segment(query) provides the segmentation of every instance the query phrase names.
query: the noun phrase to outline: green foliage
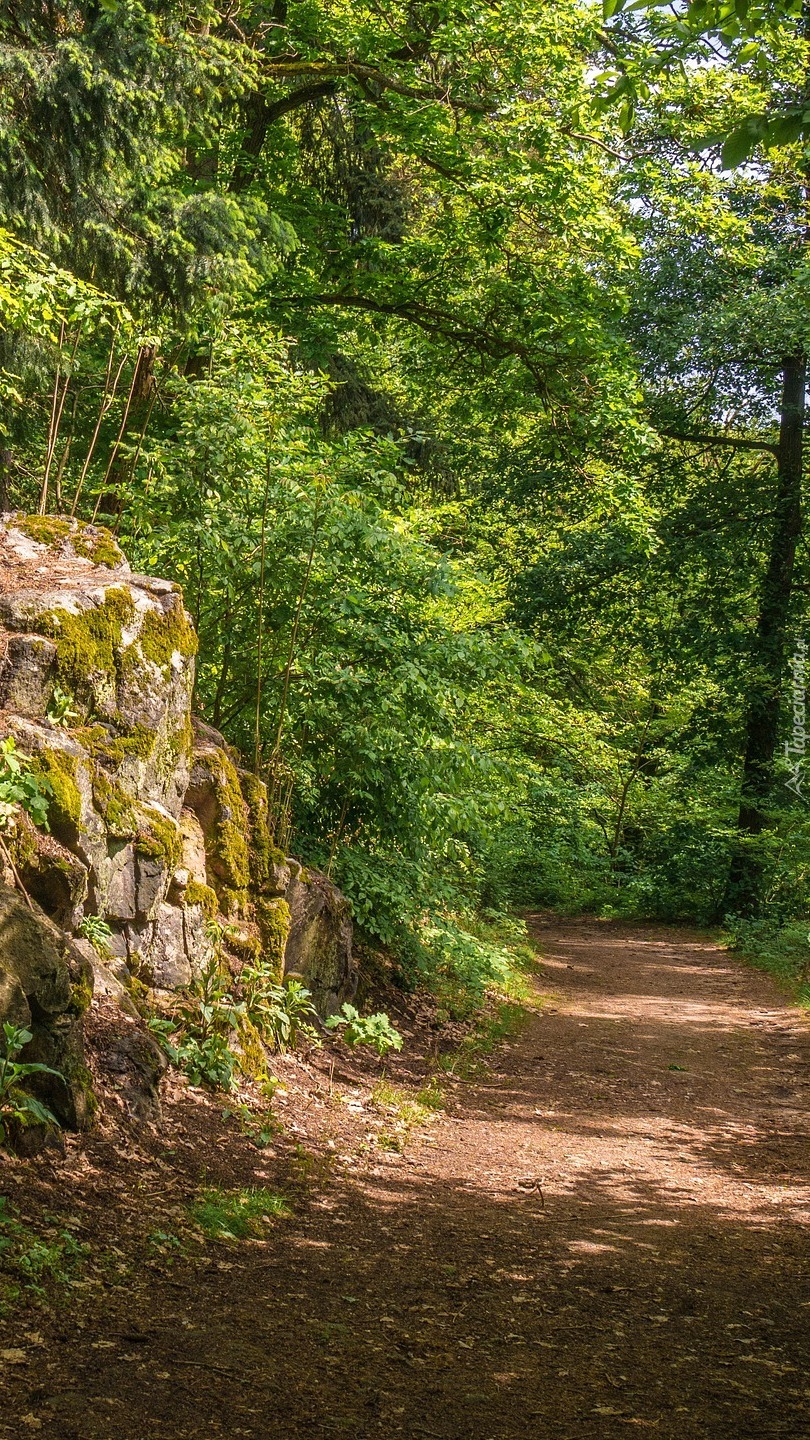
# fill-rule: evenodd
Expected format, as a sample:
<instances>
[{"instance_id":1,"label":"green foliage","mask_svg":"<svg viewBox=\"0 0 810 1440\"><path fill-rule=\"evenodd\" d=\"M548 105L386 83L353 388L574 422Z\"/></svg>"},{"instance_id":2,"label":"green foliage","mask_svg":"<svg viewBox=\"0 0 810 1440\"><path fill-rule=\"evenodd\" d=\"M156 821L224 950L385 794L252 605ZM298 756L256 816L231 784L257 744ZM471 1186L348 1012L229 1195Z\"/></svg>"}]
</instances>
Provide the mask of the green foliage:
<instances>
[{"instance_id":1,"label":"green foliage","mask_svg":"<svg viewBox=\"0 0 810 1440\"><path fill-rule=\"evenodd\" d=\"M283 1197L259 1186L229 1191L208 1187L190 1207L191 1218L200 1228L207 1239L232 1241L265 1236L269 1222L273 1219L290 1215L289 1205Z\"/></svg>"},{"instance_id":2,"label":"green foliage","mask_svg":"<svg viewBox=\"0 0 810 1440\"><path fill-rule=\"evenodd\" d=\"M230 1036L244 1013L244 1006L231 995L229 976L225 973L219 954L215 953L193 981L188 991L178 1003L172 1018L152 1017L147 1024L162 1045L171 1062L183 1070L193 1085L229 1091L235 1087L234 1073L238 1062L230 1043Z\"/></svg>"},{"instance_id":3,"label":"green foliage","mask_svg":"<svg viewBox=\"0 0 810 1440\"><path fill-rule=\"evenodd\" d=\"M810 934L805 920L780 922L771 915L756 920L728 917L726 923L726 941L745 959L776 976L804 1006L810 1007Z\"/></svg>"},{"instance_id":4,"label":"green foliage","mask_svg":"<svg viewBox=\"0 0 810 1440\"><path fill-rule=\"evenodd\" d=\"M109 925L102 917L95 915L85 915L80 923L78 933L90 942L99 955L103 958L110 956L110 941L113 933Z\"/></svg>"},{"instance_id":5,"label":"green foliage","mask_svg":"<svg viewBox=\"0 0 810 1440\"><path fill-rule=\"evenodd\" d=\"M374 1048L380 1057L384 1057L390 1050L401 1051L403 1042L402 1037L392 1024L387 1014L380 1012L364 1017L350 1003L344 1003L339 1013L328 1018L325 1027L339 1032L342 1039L352 1047L359 1045Z\"/></svg>"},{"instance_id":6,"label":"green foliage","mask_svg":"<svg viewBox=\"0 0 810 1440\"><path fill-rule=\"evenodd\" d=\"M19 1219L16 1211L5 1197L0 1197L0 1268L5 1274L0 1286L0 1313L12 1315L22 1289L40 1300L46 1296L50 1288L68 1285L78 1276L90 1248L78 1241L69 1228L53 1216L42 1216L43 1234L36 1231Z\"/></svg>"},{"instance_id":7,"label":"green foliage","mask_svg":"<svg viewBox=\"0 0 810 1440\"><path fill-rule=\"evenodd\" d=\"M73 696L56 683L48 706L47 717L51 724L67 729L70 729L70 722L81 718L79 712L73 709L74 701Z\"/></svg>"},{"instance_id":8,"label":"green foliage","mask_svg":"<svg viewBox=\"0 0 810 1440\"><path fill-rule=\"evenodd\" d=\"M24 32L0 19L0 199L0 378L3 484L32 536L114 565L119 538L135 566L181 584L200 639L195 699L256 770L246 786L231 767L216 778L218 905L243 917L249 879L265 881L273 845L327 871L348 896L356 923L395 954L403 982L432 984L448 1014L464 1014L520 972L518 950L473 915L518 904L708 920L722 911L732 855L747 845L762 874L760 905L787 923L810 905L810 835L770 759L761 837L737 836L749 718L779 695L789 629L804 627L809 560L799 544L778 640L769 658L758 641L773 545L779 366L809 349L803 140L808 53L795 5L608 4L603 22L592 4L463 7L286 5L266 25L246 6L201 18L173 0L110 7L59 2L29 15ZM112 714L127 673L120 638L133 615L114 584L89 615L51 614L60 680L51 718L70 721L70 702ZM189 1073L229 1085L239 1004L226 989L216 1002L197 994L184 1021ZM175 601L170 623L147 622L139 654L164 672L195 642ZM253 1025L284 1045L294 1027L275 977L253 978ZM67 757L35 762L54 784L51 822L76 832L82 807ZM265 895L256 918L277 959L287 915ZM72 528L51 510L108 517L116 535ZM147 734L109 741L122 761L149 756Z\"/></svg>"},{"instance_id":9,"label":"green foliage","mask_svg":"<svg viewBox=\"0 0 810 1440\"><path fill-rule=\"evenodd\" d=\"M3 1023L3 1052L0 1056L0 1144L5 1143L9 1135L9 1127L29 1128L34 1125L58 1125L56 1118L48 1108L23 1088L23 1083L32 1076L47 1074L62 1080L61 1074L45 1064L34 1062L22 1062L17 1058L33 1038L32 1032L7 1021Z\"/></svg>"},{"instance_id":10,"label":"green foliage","mask_svg":"<svg viewBox=\"0 0 810 1440\"><path fill-rule=\"evenodd\" d=\"M35 825L47 830L49 800L53 792L48 780L31 769L28 757L18 750L15 739L10 736L0 741L0 823L5 829L13 818L15 806L20 806L28 814Z\"/></svg>"},{"instance_id":11,"label":"green foliage","mask_svg":"<svg viewBox=\"0 0 810 1440\"><path fill-rule=\"evenodd\" d=\"M256 1028L263 1041L283 1053L294 1046L300 1031L312 1032L310 1021L316 1013L312 1004L311 992L300 982L291 977L282 984L275 983L273 975L259 959L255 964L244 967L240 977L244 999L245 1013Z\"/></svg>"}]
</instances>

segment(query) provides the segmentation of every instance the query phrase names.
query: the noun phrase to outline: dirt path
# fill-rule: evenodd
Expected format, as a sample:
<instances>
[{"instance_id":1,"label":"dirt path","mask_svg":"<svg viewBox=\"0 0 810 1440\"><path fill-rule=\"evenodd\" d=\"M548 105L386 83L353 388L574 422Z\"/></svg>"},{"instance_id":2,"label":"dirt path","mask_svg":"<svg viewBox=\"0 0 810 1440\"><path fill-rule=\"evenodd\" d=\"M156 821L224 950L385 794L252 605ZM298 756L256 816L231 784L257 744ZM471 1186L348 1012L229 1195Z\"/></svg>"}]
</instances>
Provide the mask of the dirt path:
<instances>
[{"instance_id":1,"label":"dirt path","mask_svg":"<svg viewBox=\"0 0 810 1440\"><path fill-rule=\"evenodd\" d=\"M547 1006L496 1057L485 1081L460 1092L460 1106L403 1155L384 1156L362 1176L330 1182L257 1253L221 1245L197 1268L146 1277L133 1295L112 1292L98 1321L62 1322L65 1362L39 1389L21 1374L0 1435L39 1434L46 1440L167 1440L422 1437L451 1440L610 1440L637 1432L668 1440L810 1440L810 1148L808 1136L810 1029L767 979L740 966L711 944L687 934L600 924L538 922Z\"/></svg>"}]
</instances>

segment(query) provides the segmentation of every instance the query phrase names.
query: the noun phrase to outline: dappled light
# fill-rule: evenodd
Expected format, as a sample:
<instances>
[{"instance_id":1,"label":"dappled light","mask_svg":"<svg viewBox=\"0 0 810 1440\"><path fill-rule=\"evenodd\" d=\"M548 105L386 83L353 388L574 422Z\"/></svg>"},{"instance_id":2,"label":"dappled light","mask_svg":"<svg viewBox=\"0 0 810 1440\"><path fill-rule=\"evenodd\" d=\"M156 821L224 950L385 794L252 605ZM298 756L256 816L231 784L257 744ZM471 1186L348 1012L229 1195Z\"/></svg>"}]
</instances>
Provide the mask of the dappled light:
<instances>
[{"instance_id":1,"label":"dappled light","mask_svg":"<svg viewBox=\"0 0 810 1440\"><path fill-rule=\"evenodd\" d=\"M205 1435L264 1439L282 1412L284 1440L437 1436L437 1440L592 1440L618 1440L632 1429L671 1440L794 1440L810 1431L807 1375L810 1297L806 1284L810 1211L807 1093L810 1035L802 1015L781 1003L770 981L730 964L725 951L670 933L645 946L632 928L542 922L537 931L561 963L586 951L592 965L554 973L554 997L532 1010L475 1081L453 1087L447 1109L402 1149L369 1148L363 1166L333 1168L326 1183L298 1192L268 1238L220 1246L201 1261L148 1271L134 1301L113 1289L91 1324L93 1362L78 1360L79 1386L56 1393L59 1437L199 1440L198 1407L205 1404ZM276 1184L277 1162L257 1159L254 1172L263 1184ZM136 1394L145 1428L135 1434L124 1417ZM542 998L550 971L543 959L535 983ZM186 1111L188 1144L200 1116Z\"/></svg>"}]
</instances>

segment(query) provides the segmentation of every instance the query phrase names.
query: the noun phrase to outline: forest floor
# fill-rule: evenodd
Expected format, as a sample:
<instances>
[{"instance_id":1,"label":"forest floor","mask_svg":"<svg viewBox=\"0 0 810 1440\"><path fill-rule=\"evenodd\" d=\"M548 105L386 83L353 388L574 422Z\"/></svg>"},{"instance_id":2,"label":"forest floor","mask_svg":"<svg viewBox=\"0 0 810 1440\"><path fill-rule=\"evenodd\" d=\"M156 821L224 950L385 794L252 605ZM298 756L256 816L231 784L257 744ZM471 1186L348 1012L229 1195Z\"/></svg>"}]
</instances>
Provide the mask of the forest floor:
<instances>
[{"instance_id":1,"label":"forest floor","mask_svg":"<svg viewBox=\"0 0 810 1440\"><path fill-rule=\"evenodd\" d=\"M109 1138L81 1142L63 1159L8 1163L0 1178L20 1217L45 1204L96 1258L65 1284L67 1299L31 1307L25 1291L2 1321L0 1435L48 1440L285 1440L396 1437L441 1440L611 1440L637 1433L659 1440L807 1440L810 1435L810 1119L810 1027L770 981L695 932L538 918L531 923L541 951L536 1006L476 1076L448 1088L446 1110L429 1119L421 1109L404 1149L397 1105L372 1096L372 1080L348 1084L307 1062L311 1099L265 1151L236 1136L214 1102L179 1092L169 1103L162 1142L124 1150ZM256 1239L201 1241L182 1227L190 1192L201 1184L267 1185L286 1194L290 1208Z\"/></svg>"}]
</instances>

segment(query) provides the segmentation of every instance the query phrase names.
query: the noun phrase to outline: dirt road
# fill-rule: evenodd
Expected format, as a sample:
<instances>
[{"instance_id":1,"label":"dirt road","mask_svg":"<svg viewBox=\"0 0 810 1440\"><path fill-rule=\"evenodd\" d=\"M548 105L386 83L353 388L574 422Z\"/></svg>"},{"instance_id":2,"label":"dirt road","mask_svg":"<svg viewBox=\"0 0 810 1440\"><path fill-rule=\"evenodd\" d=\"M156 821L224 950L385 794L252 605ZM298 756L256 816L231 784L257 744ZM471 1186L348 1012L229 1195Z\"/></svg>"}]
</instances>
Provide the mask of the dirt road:
<instances>
[{"instance_id":1,"label":"dirt road","mask_svg":"<svg viewBox=\"0 0 810 1440\"><path fill-rule=\"evenodd\" d=\"M209 1437L492 1440L616 1440L636 1433L666 1440L810 1440L810 1120L810 1027L767 980L693 934L600 923L538 923L545 1005L495 1057L485 1079L458 1092L457 1107L402 1155L379 1156L365 1173L332 1180L257 1253L220 1245L205 1263L148 1278L131 1297L117 1289L81 1330L63 1320L64 1365L39 1388L21 1374L0 1435L38 1434L45 1440L205 1440Z\"/></svg>"}]
</instances>

